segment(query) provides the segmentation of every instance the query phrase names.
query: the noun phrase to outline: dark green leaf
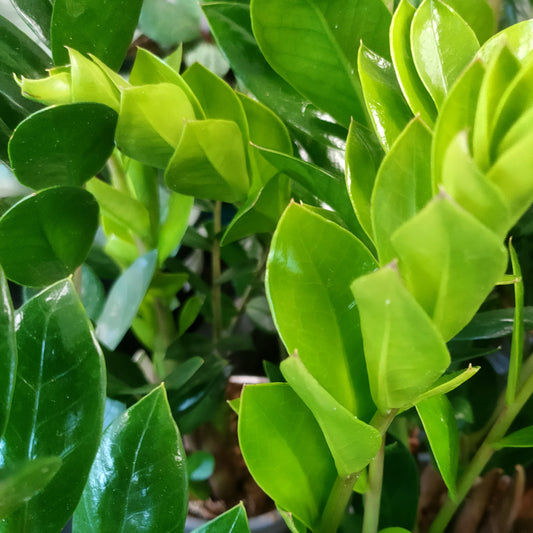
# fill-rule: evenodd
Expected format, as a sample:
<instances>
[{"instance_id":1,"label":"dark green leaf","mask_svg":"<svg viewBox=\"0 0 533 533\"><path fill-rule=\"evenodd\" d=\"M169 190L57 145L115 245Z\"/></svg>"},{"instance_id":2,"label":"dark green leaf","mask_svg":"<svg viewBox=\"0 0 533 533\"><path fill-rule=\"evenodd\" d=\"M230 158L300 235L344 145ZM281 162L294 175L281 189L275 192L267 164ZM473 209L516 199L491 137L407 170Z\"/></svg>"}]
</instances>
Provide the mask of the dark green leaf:
<instances>
[{"instance_id":1,"label":"dark green leaf","mask_svg":"<svg viewBox=\"0 0 533 533\"><path fill-rule=\"evenodd\" d=\"M12 4L16 7L19 13L28 25L43 42L48 43L50 36L50 27L52 12L53 0L11 0Z\"/></svg>"},{"instance_id":2,"label":"dark green leaf","mask_svg":"<svg viewBox=\"0 0 533 533\"><path fill-rule=\"evenodd\" d=\"M41 287L68 276L84 261L91 245L98 223L98 206L91 194L80 188L66 187L57 187L42 191L35 195L27 197L7 211L0 220L0 263L4 269L7 278L23 285Z\"/></svg>"},{"instance_id":3,"label":"dark green leaf","mask_svg":"<svg viewBox=\"0 0 533 533\"><path fill-rule=\"evenodd\" d=\"M186 459L179 431L171 415L164 388L160 386L129 409L109 426L103 437L81 500L74 514L74 527L77 532L142 531L177 531L183 531L187 512L187 486Z\"/></svg>"},{"instance_id":4,"label":"dark green leaf","mask_svg":"<svg viewBox=\"0 0 533 533\"><path fill-rule=\"evenodd\" d=\"M291 203L281 219L273 239L267 267L266 285L274 322L290 354L297 350L305 366L322 387L350 412L367 422L373 414L374 408L370 397L363 353L358 311L349 287L352 280L376 268L376 263L364 245L344 229L302 206Z\"/></svg>"},{"instance_id":5,"label":"dark green leaf","mask_svg":"<svg viewBox=\"0 0 533 533\"><path fill-rule=\"evenodd\" d=\"M19 181L30 188L40 189L56 185L66 185L79 186L101 170L114 149L114 132L118 115L105 105L94 103L77 103L48 108L32 115L22 122L15 130L9 144L9 153L12 168Z\"/></svg>"},{"instance_id":6,"label":"dark green leaf","mask_svg":"<svg viewBox=\"0 0 533 533\"><path fill-rule=\"evenodd\" d=\"M218 533L223 531L225 533L250 533L246 512L242 503L240 504L207 523L204 526L194 529L192 533Z\"/></svg>"},{"instance_id":7,"label":"dark green leaf","mask_svg":"<svg viewBox=\"0 0 533 533\"><path fill-rule=\"evenodd\" d=\"M455 338L457 340L466 340L487 339L500 338L511 334L514 327L514 309L501 309L482 312L475 315L472 320ZM524 326L528 329L533 329L533 307L525 307L523 311L524 317Z\"/></svg>"},{"instance_id":8,"label":"dark green leaf","mask_svg":"<svg viewBox=\"0 0 533 533\"><path fill-rule=\"evenodd\" d=\"M18 361L17 380L10 418L4 437L0 444L0 461L3 466L17 466L28 460L56 456L63 461L57 473L41 492L12 514L3 525L5 532L22 531L40 533L60 531L71 515L81 494L100 441L105 403L105 374L103 357L93 335L91 327L71 282L59 282L27 302L16 312L16 333L19 357Z\"/></svg>"},{"instance_id":9,"label":"dark green leaf","mask_svg":"<svg viewBox=\"0 0 533 533\"><path fill-rule=\"evenodd\" d=\"M497 449L506 447L517 448L526 448L533 447L533 426L531 426L514 432L508 435L493 445Z\"/></svg>"},{"instance_id":10,"label":"dark green leaf","mask_svg":"<svg viewBox=\"0 0 533 533\"><path fill-rule=\"evenodd\" d=\"M51 46L55 64L60 65L68 62L68 53L65 47L73 48L85 54L92 53L114 70L118 70L122 64L134 33L142 5L142 0L93 0L89 2L78 2L74 5L68 0L55 0L53 8L51 23Z\"/></svg>"},{"instance_id":11,"label":"dark green leaf","mask_svg":"<svg viewBox=\"0 0 533 533\"><path fill-rule=\"evenodd\" d=\"M83 263L81 270L81 290L80 297L88 317L93 321L96 322L102 310L105 299L105 294L102 282L91 267Z\"/></svg>"},{"instance_id":12,"label":"dark green leaf","mask_svg":"<svg viewBox=\"0 0 533 533\"><path fill-rule=\"evenodd\" d=\"M191 454L187 458L187 472L189 481L202 481L208 479L213 473L215 465L215 460L212 454L200 451Z\"/></svg>"},{"instance_id":13,"label":"dark green leaf","mask_svg":"<svg viewBox=\"0 0 533 533\"><path fill-rule=\"evenodd\" d=\"M8 285L3 272L0 267L0 437L2 436L8 421L12 398L15 384L17 360L17 351L15 335L14 313Z\"/></svg>"}]
</instances>

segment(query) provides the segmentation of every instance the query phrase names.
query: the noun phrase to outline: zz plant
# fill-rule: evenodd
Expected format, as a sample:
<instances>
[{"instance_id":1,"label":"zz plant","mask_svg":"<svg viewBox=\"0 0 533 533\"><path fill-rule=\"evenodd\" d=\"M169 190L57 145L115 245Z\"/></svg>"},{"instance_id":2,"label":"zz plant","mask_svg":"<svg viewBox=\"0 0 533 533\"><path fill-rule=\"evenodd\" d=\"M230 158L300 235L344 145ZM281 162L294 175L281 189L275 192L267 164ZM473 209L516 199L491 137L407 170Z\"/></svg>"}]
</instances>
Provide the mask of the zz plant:
<instances>
[{"instance_id":1,"label":"zz plant","mask_svg":"<svg viewBox=\"0 0 533 533\"><path fill-rule=\"evenodd\" d=\"M533 24L526 20L494 35L494 13L486 1L264 0L207 3L202 6L213 33L240 81L260 101L239 93L198 64L181 72L181 48L163 60L139 49L127 80L118 74L139 17L142 1L87 1L77 11L65 0L38 3L14 2L40 38L40 47L3 18L0 66L2 157L22 184L34 191L5 211L0 219L1 309L0 446L0 531L59 531L73 514L75 531L183 531L187 507L187 467L180 435L195 425L178 408L194 401L202 364L217 374L219 358L171 358L172 348L198 315L202 299L191 299L174 324L175 294L193 275L169 269L196 206L207 205L213 216L211 243L213 287L209 294L215 345L223 340L224 309L219 284L220 256L242 238L274 231L266 268L266 290L274 322L289 355L271 374L271 384L246 387L240 400L231 403L239 416L239 441L250 472L275 503L292 533L348 531L413 531L416 517L416 467L402 440L402 425L418 416L450 496L431 527L432 533L442 532L497 448L533 446L531 426L510 433L510 427L533 392L532 359L524 360L523 285L518 255L506 236L531 205ZM498 284L512 284L515 293L514 328L506 388L476 453L460 464L456 413L448 395L480 370L451 357L449 349ZM152 382L118 389L139 400L117 417L106 399L106 368L120 366L119 344L130 328L150 354ZM93 306L97 281L85 264L95 236L121 273L100 310ZM201 530L248 532L245 510L239 505ZM37 290L18 309L12 306L7 280ZM234 205L234 217L223 229L222 203ZM389 504L402 492L409 492L409 506ZM389 472L405 473L405 490Z\"/></svg>"}]
</instances>

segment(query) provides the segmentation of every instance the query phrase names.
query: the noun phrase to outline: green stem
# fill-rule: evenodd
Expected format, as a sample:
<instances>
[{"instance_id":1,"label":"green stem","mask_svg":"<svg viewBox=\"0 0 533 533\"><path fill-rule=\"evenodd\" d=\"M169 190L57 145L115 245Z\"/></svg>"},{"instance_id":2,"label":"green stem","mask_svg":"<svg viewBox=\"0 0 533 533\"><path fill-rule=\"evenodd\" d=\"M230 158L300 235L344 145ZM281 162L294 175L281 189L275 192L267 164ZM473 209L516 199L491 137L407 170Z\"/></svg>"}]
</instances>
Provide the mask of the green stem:
<instances>
[{"instance_id":1,"label":"green stem","mask_svg":"<svg viewBox=\"0 0 533 533\"><path fill-rule=\"evenodd\" d=\"M153 361L155 372L160 379L164 379L167 372L164 363L167 349L174 338L176 333L172 314L168 308L156 297L153 305L157 323L157 330L154 341L154 346Z\"/></svg>"},{"instance_id":2,"label":"green stem","mask_svg":"<svg viewBox=\"0 0 533 533\"><path fill-rule=\"evenodd\" d=\"M108 160L107 165L109 169L111 175L111 179L113 184L116 189L125 194L129 196L131 195L128 183L128 179L121 162L118 153L114 151Z\"/></svg>"},{"instance_id":3,"label":"green stem","mask_svg":"<svg viewBox=\"0 0 533 533\"><path fill-rule=\"evenodd\" d=\"M379 452L372 460L369 465L368 476L369 481L367 491L365 492L364 507L364 518L363 522L362 533L377 533L379 525L379 516L381 497L383 478L384 454L385 446L385 438L383 438Z\"/></svg>"},{"instance_id":4,"label":"green stem","mask_svg":"<svg viewBox=\"0 0 533 533\"><path fill-rule=\"evenodd\" d=\"M354 486L359 476L359 472L345 477L337 477L329 496L319 526L315 529L315 533L330 533L337 530L342 520L348 503L352 494Z\"/></svg>"},{"instance_id":5,"label":"green stem","mask_svg":"<svg viewBox=\"0 0 533 533\"><path fill-rule=\"evenodd\" d=\"M495 451L495 444L504 437L512 423L524 405L533 393L533 374L527 373L527 378L517 395L515 400L512 404L503 406L492 428L465 471L457 487L457 491L455 500L447 499L444 505L439 512L428 533L443 533L472 486L485 467Z\"/></svg>"},{"instance_id":6,"label":"green stem","mask_svg":"<svg viewBox=\"0 0 533 533\"><path fill-rule=\"evenodd\" d=\"M222 203L216 200L214 208L214 236L211 254L212 264L212 304L213 326L213 340L216 345L221 340L222 333L221 289L220 282L221 273L220 242L218 236L221 230L221 219Z\"/></svg>"}]
</instances>

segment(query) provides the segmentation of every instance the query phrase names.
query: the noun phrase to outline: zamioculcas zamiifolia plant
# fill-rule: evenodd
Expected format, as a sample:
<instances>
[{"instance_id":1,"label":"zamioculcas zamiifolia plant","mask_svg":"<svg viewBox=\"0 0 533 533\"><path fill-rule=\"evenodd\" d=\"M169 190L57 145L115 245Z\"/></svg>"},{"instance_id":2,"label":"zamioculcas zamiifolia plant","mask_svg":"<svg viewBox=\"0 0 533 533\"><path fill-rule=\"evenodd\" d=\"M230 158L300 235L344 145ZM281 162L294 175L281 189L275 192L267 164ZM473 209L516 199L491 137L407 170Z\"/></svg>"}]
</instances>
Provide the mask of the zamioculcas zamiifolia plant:
<instances>
[{"instance_id":1,"label":"zamioculcas zamiifolia plant","mask_svg":"<svg viewBox=\"0 0 533 533\"><path fill-rule=\"evenodd\" d=\"M37 35L38 44L0 17L0 154L18 181L17 196L3 202L0 220L0 532L59 532L72 515L74 532L184 531L189 488L200 478L188 472L181 434L190 432L220 407L227 370L224 356L238 341L235 327L243 313L268 322L264 296L257 287L266 263L265 288L274 322L288 355L278 368L266 365L271 383L246 387L240 400L233 401L242 453L252 476L275 503L291 532L398 533L417 529L418 467L407 446L408 426L423 428L435 463L448 490L448 499L431 525L431 533L444 532L471 487L499 449L533 446L533 420L512 428L533 392L533 359L523 359L525 306L521 267L530 263L506 237L515 227L528 235L526 214L533 200L533 38L533 24L526 20L495 34L496 2L448 0L260 0L204 3L202 9L243 90L241 94L200 64L183 69L181 47L162 58L139 48L127 77L119 74L144 2L87 0L76 7L64 0L31 3L12 0ZM509 361L500 400L461 450L458 424L468 401L459 392L474 383L490 363L472 366L476 339L498 338L512 332ZM240 504L197 531L249 532L245 508ZM485 317L479 307L501 307L500 295L514 293L515 310ZM121 352L124 339L136 338L140 366ZM211 338L200 340L190 330L197 321L209 321ZM204 252L209 254L211 278L207 284L197 263ZM222 291L230 280L235 301ZM23 296L14 308L10 293Z\"/></svg>"}]
</instances>

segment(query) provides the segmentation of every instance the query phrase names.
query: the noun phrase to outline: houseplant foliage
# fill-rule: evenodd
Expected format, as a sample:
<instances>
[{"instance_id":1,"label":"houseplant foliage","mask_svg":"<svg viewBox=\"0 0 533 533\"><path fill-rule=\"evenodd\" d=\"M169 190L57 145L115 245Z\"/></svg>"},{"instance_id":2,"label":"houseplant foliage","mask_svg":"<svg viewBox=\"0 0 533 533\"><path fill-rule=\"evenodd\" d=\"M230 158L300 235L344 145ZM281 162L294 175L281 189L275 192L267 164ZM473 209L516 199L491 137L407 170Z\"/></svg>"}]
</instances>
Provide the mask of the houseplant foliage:
<instances>
[{"instance_id":1,"label":"houseplant foliage","mask_svg":"<svg viewBox=\"0 0 533 533\"><path fill-rule=\"evenodd\" d=\"M238 92L199 64L182 71L180 47L164 60L138 49L128 80L118 75L143 3L90 0L74 11L67 1L31 3L14 1L37 35L40 47L3 18L0 69L0 155L31 193L4 211L0 220L0 320L2 351L0 380L0 531L59 531L73 513L75 531L182 531L186 516L188 481L180 433L191 431L218 402L226 368L220 353L237 315L225 316L219 257L244 251L238 241L251 235L274 233L266 266L266 290L275 326L289 354L269 384L245 387L241 400L231 404L239 415L239 438L246 464L261 487L271 496L292 532L349 530L401 532L414 529L418 485L416 467L398 432L404 414L416 411L450 496L430 530L442 532L496 449L533 445L531 426L510 433L509 428L533 392L532 359L523 360L523 286L518 255L505 238L533 202L531 118L533 114L531 21L521 22L494 35L495 17L486 1L297 0L206 3L203 7L213 33L238 77L258 100ZM452 359L448 343L462 334L496 284L512 283L515 295L514 328L506 388L476 452L459 466L459 438L450 394L479 370ZM194 208L193 198L213 214L207 238L189 227L188 239L212 254L213 286L205 290L192 269L171 268ZM214 355L188 353L184 336L201 312L212 322ZM146 381L116 349L130 329L150 355ZM116 278L106 298L97 275L86 265L96 233ZM239 505L200 530L248 532L245 511ZM104 422L106 387L132 404L111 423ZM36 292L14 310L6 279ZM188 282L198 290L181 308L175 322L176 294ZM365 504L349 517L344 514L355 489ZM264 242L254 241L257 271L266 259ZM233 218L222 227L222 203L234 205ZM397 494L398 476L406 490Z\"/></svg>"}]
</instances>

